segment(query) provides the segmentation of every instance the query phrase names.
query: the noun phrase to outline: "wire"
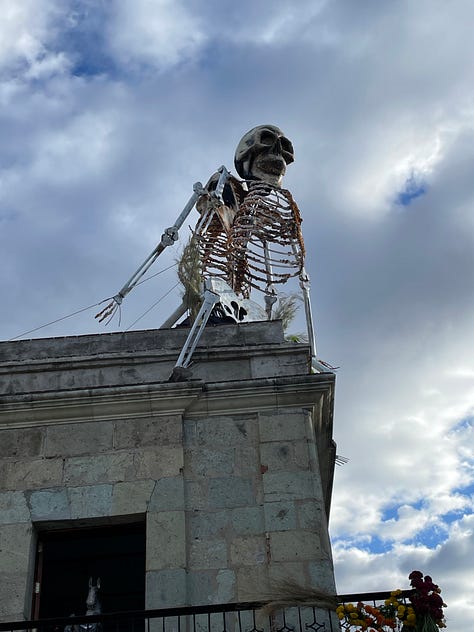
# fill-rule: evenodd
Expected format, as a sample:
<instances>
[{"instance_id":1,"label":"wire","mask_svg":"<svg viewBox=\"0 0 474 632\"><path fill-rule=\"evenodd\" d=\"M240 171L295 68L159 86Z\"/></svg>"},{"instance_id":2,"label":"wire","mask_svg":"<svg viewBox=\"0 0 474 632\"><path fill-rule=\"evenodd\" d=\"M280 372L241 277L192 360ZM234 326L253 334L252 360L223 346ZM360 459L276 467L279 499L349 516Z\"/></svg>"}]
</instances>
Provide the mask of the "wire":
<instances>
[{"instance_id":1,"label":"wire","mask_svg":"<svg viewBox=\"0 0 474 632\"><path fill-rule=\"evenodd\" d=\"M108 301L113 300L113 297L109 297L95 304L85 307L63 317L54 320L22 333L7 340L9 341L13 341L24 336L62 321L88 310L98 306ZM178 265L178 261L138 282L136 286L148 281ZM122 314L119 305L119 321L118 325L120 328ZM146 312L136 320L126 331L142 318L147 312ZM165 298L179 283L178 283L161 298ZM151 310L162 299L160 299L149 309ZM109 321L107 321L106 325L112 320L114 313L113 314Z\"/></svg>"},{"instance_id":2,"label":"wire","mask_svg":"<svg viewBox=\"0 0 474 632\"><path fill-rule=\"evenodd\" d=\"M51 325L67 319L71 317L100 305L107 301L111 300L112 297L110 297L92 305L83 308L63 317L54 320L30 330L24 332L16 336L9 339L8 341L13 341L21 337L26 335L37 331Z\"/></svg>"},{"instance_id":3,"label":"wire","mask_svg":"<svg viewBox=\"0 0 474 632\"><path fill-rule=\"evenodd\" d=\"M145 316L157 305L177 287L181 284L180 283L179 281L173 286L162 296L153 304L128 327L124 331L129 331L135 324Z\"/></svg>"},{"instance_id":4,"label":"wire","mask_svg":"<svg viewBox=\"0 0 474 632\"><path fill-rule=\"evenodd\" d=\"M147 281L148 281L162 273L167 271L172 268L177 266L179 262L175 262L169 266L161 270L160 270L156 273L147 277L136 283L134 287L135 287Z\"/></svg>"}]
</instances>

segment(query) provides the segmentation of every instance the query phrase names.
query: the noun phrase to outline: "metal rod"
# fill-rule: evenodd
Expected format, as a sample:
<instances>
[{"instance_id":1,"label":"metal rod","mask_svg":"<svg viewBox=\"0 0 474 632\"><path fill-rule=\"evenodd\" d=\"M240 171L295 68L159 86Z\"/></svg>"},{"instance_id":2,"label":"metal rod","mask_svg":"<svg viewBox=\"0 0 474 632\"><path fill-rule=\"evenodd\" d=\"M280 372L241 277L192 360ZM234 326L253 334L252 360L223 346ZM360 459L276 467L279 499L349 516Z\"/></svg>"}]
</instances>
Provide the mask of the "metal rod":
<instances>
[{"instance_id":1,"label":"metal rod","mask_svg":"<svg viewBox=\"0 0 474 632\"><path fill-rule=\"evenodd\" d=\"M218 170L220 173L219 179L214 192L213 193L218 200L223 204L223 200L222 196L225 184L230 175L225 166L223 164Z\"/></svg>"},{"instance_id":2,"label":"metal rod","mask_svg":"<svg viewBox=\"0 0 474 632\"><path fill-rule=\"evenodd\" d=\"M309 278L304 268L303 269L300 278L300 287L302 288L304 301L305 312L307 328L308 340L310 344L312 357L317 358L316 341L314 332L312 311L310 295L310 283Z\"/></svg>"},{"instance_id":3,"label":"metal rod","mask_svg":"<svg viewBox=\"0 0 474 632\"><path fill-rule=\"evenodd\" d=\"M192 355L207 323L213 308L219 300L219 295L206 288L204 295L204 299L198 314L189 333L181 352L176 363L175 367L180 367L187 368L190 363Z\"/></svg>"},{"instance_id":4,"label":"metal rod","mask_svg":"<svg viewBox=\"0 0 474 632\"><path fill-rule=\"evenodd\" d=\"M120 305L125 297L136 285L151 266L166 248L174 243L178 238L178 231L191 211L199 197L205 193L205 190L200 182L196 182L193 187L193 193L173 225L165 230L161 238L160 242L119 291L113 298L116 305ZM100 317L104 316L104 310L95 317Z\"/></svg>"}]
</instances>

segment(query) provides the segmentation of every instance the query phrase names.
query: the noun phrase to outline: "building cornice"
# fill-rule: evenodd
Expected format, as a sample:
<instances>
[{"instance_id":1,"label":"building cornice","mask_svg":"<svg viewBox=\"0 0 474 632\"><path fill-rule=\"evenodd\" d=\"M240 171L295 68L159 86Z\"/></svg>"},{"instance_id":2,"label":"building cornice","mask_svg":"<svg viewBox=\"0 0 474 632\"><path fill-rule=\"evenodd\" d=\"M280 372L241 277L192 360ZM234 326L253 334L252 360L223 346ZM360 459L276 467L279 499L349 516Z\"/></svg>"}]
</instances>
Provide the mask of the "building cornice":
<instances>
[{"instance_id":1,"label":"building cornice","mask_svg":"<svg viewBox=\"0 0 474 632\"><path fill-rule=\"evenodd\" d=\"M179 383L164 382L142 385L125 385L19 395L4 395L0 404L0 428L21 428L47 425L132 418L172 414L178 414L188 417L241 413L296 406L311 409L322 406L332 400L334 384L334 373L250 379L207 383L201 380Z\"/></svg>"}]
</instances>

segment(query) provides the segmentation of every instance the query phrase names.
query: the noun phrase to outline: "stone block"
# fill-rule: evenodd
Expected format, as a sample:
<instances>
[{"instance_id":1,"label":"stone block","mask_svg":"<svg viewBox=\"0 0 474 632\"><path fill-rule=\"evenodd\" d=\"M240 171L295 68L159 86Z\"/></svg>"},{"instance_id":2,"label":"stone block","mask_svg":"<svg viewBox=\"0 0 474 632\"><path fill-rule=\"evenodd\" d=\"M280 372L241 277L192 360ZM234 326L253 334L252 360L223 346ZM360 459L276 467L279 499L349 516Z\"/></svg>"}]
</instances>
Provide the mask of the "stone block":
<instances>
[{"instance_id":1,"label":"stone block","mask_svg":"<svg viewBox=\"0 0 474 632\"><path fill-rule=\"evenodd\" d=\"M250 363L251 377L255 378L271 376L277 376L294 375L304 373L308 371L308 363L309 357L306 350L296 347L295 353L283 355L279 357L271 353L267 355L257 355L250 358Z\"/></svg>"},{"instance_id":2,"label":"stone block","mask_svg":"<svg viewBox=\"0 0 474 632\"><path fill-rule=\"evenodd\" d=\"M284 531L296 529L297 524L295 504L290 501L277 501L275 502L267 502L264 504L265 524L265 531Z\"/></svg>"},{"instance_id":3,"label":"stone block","mask_svg":"<svg viewBox=\"0 0 474 632\"><path fill-rule=\"evenodd\" d=\"M92 485L102 483L118 482L128 480L135 480L136 467L134 461L134 455L129 453L121 452L84 457L73 457L66 459L64 469L64 482L68 485L75 486Z\"/></svg>"},{"instance_id":4,"label":"stone block","mask_svg":"<svg viewBox=\"0 0 474 632\"><path fill-rule=\"evenodd\" d=\"M252 415L232 417L213 417L197 421L195 427L195 441L198 446L221 446L225 447L243 445L256 445L258 441L257 423L256 416Z\"/></svg>"},{"instance_id":5,"label":"stone block","mask_svg":"<svg viewBox=\"0 0 474 632\"><path fill-rule=\"evenodd\" d=\"M303 440L307 438L306 435L307 413L304 411L276 410L275 411L264 413L259 413L259 422L260 442L287 441Z\"/></svg>"},{"instance_id":6,"label":"stone block","mask_svg":"<svg viewBox=\"0 0 474 632\"><path fill-rule=\"evenodd\" d=\"M283 585L288 581L293 582L299 585L306 585L307 579L306 566L308 563L304 561L298 562L276 562L272 560L268 570L270 585L278 590L279 586Z\"/></svg>"},{"instance_id":7,"label":"stone block","mask_svg":"<svg viewBox=\"0 0 474 632\"><path fill-rule=\"evenodd\" d=\"M62 459L32 459L28 460L12 461L5 464L5 478L4 485L7 490L24 490L45 488L61 484L63 471L63 463Z\"/></svg>"},{"instance_id":8,"label":"stone block","mask_svg":"<svg viewBox=\"0 0 474 632\"><path fill-rule=\"evenodd\" d=\"M159 479L163 477L170 477L179 476L184 465L182 447L157 447L153 449L147 449L137 453L133 456L136 469L135 476L138 479Z\"/></svg>"},{"instance_id":9,"label":"stone block","mask_svg":"<svg viewBox=\"0 0 474 632\"><path fill-rule=\"evenodd\" d=\"M25 611L21 611L23 612L10 612L6 615L0 615L0 623L5 623L13 621L19 621L29 619L29 615L25 615ZM1 575L1 571L0 574L0 581L2 581ZM0 600L1 598L1 589L0 591ZM0 606L0 612L2 611Z\"/></svg>"},{"instance_id":10,"label":"stone block","mask_svg":"<svg viewBox=\"0 0 474 632\"><path fill-rule=\"evenodd\" d=\"M196 449L187 449L185 452L185 475L187 479L195 479L201 477L220 477L233 475L234 467L235 453L233 448L222 448L218 451L200 447Z\"/></svg>"},{"instance_id":11,"label":"stone block","mask_svg":"<svg viewBox=\"0 0 474 632\"><path fill-rule=\"evenodd\" d=\"M0 458L27 457L40 456L42 451L43 435L43 430L38 428L29 428L27 429L5 429L1 431L0 448Z\"/></svg>"},{"instance_id":12,"label":"stone block","mask_svg":"<svg viewBox=\"0 0 474 632\"><path fill-rule=\"evenodd\" d=\"M313 442L309 441L298 441L293 443L294 453L294 457L296 462L299 469L312 469L312 455L315 451L315 447Z\"/></svg>"},{"instance_id":13,"label":"stone block","mask_svg":"<svg viewBox=\"0 0 474 632\"><path fill-rule=\"evenodd\" d=\"M271 471L296 471L309 468L309 458L307 445L307 441L296 441L292 442L270 442L261 444L260 453L262 465L266 466Z\"/></svg>"},{"instance_id":14,"label":"stone block","mask_svg":"<svg viewBox=\"0 0 474 632\"><path fill-rule=\"evenodd\" d=\"M313 562L309 562L308 565L309 576L311 584L314 588L332 594L336 594L336 588L334 578L334 570L332 560L328 559L324 559Z\"/></svg>"},{"instance_id":15,"label":"stone block","mask_svg":"<svg viewBox=\"0 0 474 632\"><path fill-rule=\"evenodd\" d=\"M7 621L15 620L15 616L21 613L20 620L24 618L26 606L26 588L27 576L26 572L18 573L8 573L0 569L0 619Z\"/></svg>"},{"instance_id":16,"label":"stone block","mask_svg":"<svg viewBox=\"0 0 474 632\"><path fill-rule=\"evenodd\" d=\"M70 504L71 518L84 518L106 516L111 515L112 497L113 486L110 484L68 488L68 493Z\"/></svg>"},{"instance_id":17,"label":"stone block","mask_svg":"<svg viewBox=\"0 0 474 632\"><path fill-rule=\"evenodd\" d=\"M265 565L252 565L236 568L237 588L237 600L242 602L251 601L267 600L270 590L268 574L268 567ZM251 627L244 627L244 629L251 629Z\"/></svg>"},{"instance_id":18,"label":"stone block","mask_svg":"<svg viewBox=\"0 0 474 632\"><path fill-rule=\"evenodd\" d=\"M30 560L30 547L33 530L31 523L30 524L4 525L0 527L0 568L2 572L14 575L23 573L26 575L28 571Z\"/></svg>"},{"instance_id":19,"label":"stone block","mask_svg":"<svg viewBox=\"0 0 474 632\"><path fill-rule=\"evenodd\" d=\"M238 446L234 448L235 453L234 462L234 475L238 477L247 478L260 478L260 457L258 448L255 448L247 446Z\"/></svg>"},{"instance_id":20,"label":"stone block","mask_svg":"<svg viewBox=\"0 0 474 632\"><path fill-rule=\"evenodd\" d=\"M193 367L193 377L207 382L213 382L217 380L222 382L235 380L237 375L241 379L251 379L250 364L250 359L239 352L231 358L221 358L219 350L213 349L211 353L212 362L205 362L211 356L208 352L201 360L198 347L195 357L195 363Z\"/></svg>"},{"instance_id":21,"label":"stone block","mask_svg":"<svg viewBox=\"0 0 474 632\"><path fill-rule=\"evenodd\" d=\"M254 505L256 504L256 497L252 482L253 480L233 477L227 478L218 478L209 480L209 505L213 508L230 508Z\"/></svg>"},{"instance_id":22,"label":"stone block","mask_svg":"<svg viewBox=\"0 0 474 632\"><path fill-rule=\"evenodd\" d=\"M276 562L284 562L321 559L321 549L318 534L308 531L293 530L295 531L288 531L274 532L270 533L270 539L271 559Z\"/></svg>"},{"instance_id":23,"label":"stone block","mask_svg":"<svg viewBox=\"0 0 474 632\"><path fill-rule=\"evenodd\" d=\"M263 509L260 505L253 507L243 507L232 510L232 526L236 534L241 535L249 535L262 534L265 530Z\"/></svg>"},{"instance_id":24,"label":"stone block","mask_svg":"<svg viewBox=\"0 0 474 632\"><path fill-rule=\"evenodd\" d=\"M212 570L202 570L198 571L194 570L189 570L187 573L187 586L188 602L192 604L201 605L212 603L216 590L216 584L215 577L216 571Z\"/></svg>"},{"instance_id":25,"label":"stone block","mask_svg":"<svg viewBox=\"0 0 474 632\"><path fill-rule=\"evenodd\" d=\"M93 422L89 423L84 423L68 424L51 426L46 429L45 448L45 456L71 456L93 454L111 450L113 447L113 426L111 422Z\"/></svg>"},{"instance_id":26,"label":"stone block","mask_svg":"<svg viewBox=\"0 0 474 632\"><path fill-rule=\"evenodd\" d=\"M234 601L236 597L236 580L235 571L228 569L223 569L218 571L216 578L217 586L217 591L214 602L220 604L225 603L230 603Z\"/></svg>"},{"instance_id":27,"label":"stone block","mask_svg":"<svg viewBox=\"0 0 474 632\"><path fill-rule=\"evenodd\" d=\"M232 540L230 549L231 563L232 567L245 566L252 566L264 564L266 560L266 548L265 537L263 536L253 536L237 537Z\"/></svg>"},{"instance_id":28,"label":"stone block","mask_svg":"<svg viewBox=\"0 0 474 632\"><path fill-rule=\"evenodd\" d=\"M10 492L0 493L0 524L19 523L30 522L30 512L23 492Z\"/></svg>"},{"instance_id":29,"label":"stone block","mask_svg":"<svg viewBox=\"0 0 474 632\"><path fill-rule=\"evenodd\" d=\"M318 532L322 524L322 512L321 503L316 500L313 501L301 502L297 504L297 509L298 525L301 529L312 530Z\"/></svg>"},{"instance_id":30,"label":"stone block","mask_svg":"<svg viewBox=\"0 0 474 632\"><path fill-rule=\"evenodd\" d=\"M207 510L211 507L209 507L208 491L209 483L207 479L205 479L198 481L184 481L185 495L185 503L187 511L202 510Z\"/></svg>"},{"instance_id":31,"label":"stone block","mask_svg":"<svg viewBox=\"0 0 474 632\"><path fill-rule=\"evenodd\" d=\"M263 487L265 502L270 502L282 500L289 500L310 499L315 497L315 486L312 472L268 472L263 475Z\"/></svg>"},{"instance_id":32,"label":"stone block","mask_svg":"<svg viewBox=\"0 0 474 632\"><path fill-rule=\"evenodd\" d=\"M184 568L186 564L185 518L184 511L168 511L167 512L151 513L147 513L146 544L146 570L159 570L175 568Z\"/></svg>"},{"instance_id":33,"label":"stone block","mask_svg":"<svg viewBox=\"0 0 474 632\"><path fill-rule=\"evenodd\" d=\"M227 545L225 540L212 539L214 540L195 540L191 541L189 549L189 566L193 569L222 569L227 567Z\"/></svg>"},{"instance_id":34,"label":"stone block","mask_svg":"<svg viewBox=\"0 0 474 632\"><path fill-rule=\"evenodd\" d=\"M115 421L115 430L114 445L116 449L127 449L145 446L158 446L181 445L182 439L182 421L180 415L167 415L133 420Z\"/></svg>"},{"instance_id":35,"label":"stone block","mask_svg":"<svg viewBox=\"0 0 474 632\"><path fill-rule=\"evenodd\" d=\"M230 510L221 510L212 512L204 511L189 511L187 517L188 533L190 541L196 539L206 539L213 538L217 536L223 536L229 527L231 522L231 514Z\"/></svg>"},{"instance_id":36,"label":"stone block","mask_svg":"<svg viewBox=\"0 0 474 632\"><path fill-rule=\"evenodd\" d=\"M175 569L171 570L149 571L146 574L146 609L155 609L185 606L187 597L186 584L186 571L183 569Z\"/></svg>"},{"instance_id":37,"label":"stone block","mask_svg":"<svg viewBox=\"0 0 474 632\"><path fill-rule=\"evenodd\" d=\"M156 484L154 480L139 480L141 481L123 482L116 483L113 487L112 504L111 515L124 515L145 513L151 506L151 497ZM167 507L168 510L180 507ZM171 479L163 479L166 480L173 480Z\"/></svg>"},{"instance_id":38,"label":"stone block","mask_svg":"<svg viewBox=\"0 0 474 632\"><path fill-rule=\"evenodd\" d=\"M186 448L190 448L196 445L196 426L198 422L195 420L183 420L183 444Z\"/></svg>"},{"instance_id":39,"label":"stone block","mask_svg":"<svg viewBox=\"0 0 474 632\"><path fill-rule=\"evenodd\" d=\"M44 521L71 519L70 506L66 488L58 488L56 489L49 489L31 492L29 496L29 502L32 521Z\"/></svg>"}]
</instances>

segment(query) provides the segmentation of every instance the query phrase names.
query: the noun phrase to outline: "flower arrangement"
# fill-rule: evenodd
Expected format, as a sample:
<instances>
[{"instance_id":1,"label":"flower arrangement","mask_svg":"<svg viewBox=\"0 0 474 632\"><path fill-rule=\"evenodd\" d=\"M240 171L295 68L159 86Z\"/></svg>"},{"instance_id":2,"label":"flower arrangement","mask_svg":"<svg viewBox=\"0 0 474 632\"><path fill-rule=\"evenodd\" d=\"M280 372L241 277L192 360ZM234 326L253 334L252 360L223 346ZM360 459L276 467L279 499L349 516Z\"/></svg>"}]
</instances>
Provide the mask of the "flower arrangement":
<instances>
[{"instance_id":1,"label":"flower arrangement","mask_svg":"<svg viewBox=\"0 0 474 632\"><path fill-rule=\"evenodd\" d=\"M419 571L414 571L408 576L413 590L408 597L410 604L405 604L401 598L402 590L394 590L382 606L374 607L360 602L356 604L341 604L335 609L343 629L349 631L353 629L365 632L439 632L440 628L446 627L444 618L443 609L446 605L440 596L440 589L429 576L425 576Z\"/></svg>"},{"instance_id":2,"label":"flower arrangement","mask_svg":"<svg viewBox=\"0 0 474 632\"><path fill-rule=\"evenodd\" d=\"M441 589L432 580L427 574L424 578L420 571L413 571L409 576L410 583L413 588L413 592L409 597L411 603L416 614L416 632L438 632L438 629L446 627L443 610L446 605L440 595Z\"/></svg>"},{"instance_id":3,"label":"flower arrangement","mask_svg":"<svg viewBox=\"0 0 474 632\"><path fill-rule=\"evenodd\" d=\"M375 607L360 602L355 605L350 603L346 604L342 604L337 607L336 612L341 622L342 627L347 630L354 628L369 632L387 632L390 630L397 630L397 621L394 613L391 608L381 607Z\"/></svg>"}]
</instances>

